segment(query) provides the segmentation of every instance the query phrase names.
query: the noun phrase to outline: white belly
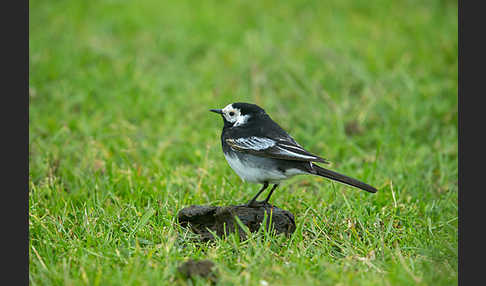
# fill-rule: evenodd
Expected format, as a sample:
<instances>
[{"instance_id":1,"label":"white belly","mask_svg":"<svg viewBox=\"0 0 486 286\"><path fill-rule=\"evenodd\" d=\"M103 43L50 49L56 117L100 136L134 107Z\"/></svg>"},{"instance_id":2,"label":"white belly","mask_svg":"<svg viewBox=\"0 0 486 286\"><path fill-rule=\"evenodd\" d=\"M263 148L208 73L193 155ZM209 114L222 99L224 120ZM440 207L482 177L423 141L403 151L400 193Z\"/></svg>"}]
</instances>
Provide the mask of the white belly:
<instances>
[{"instance_id":1,"label":"white belly","mask_svg":"<svg viewBox=\"0 0 486 286\"><path fill-rule=\"evenodd\" d=\"M257 161L248 160L242 161L236 155L232 156L225 154L225 157L230 166L237 174L243 181L262 183L266 181L270 183L280 183L281 181L298 174L303 174L306 172L296 169L290 169L283 172L270 164L265 164L265 159L261 158Z\"/></svg>"}]
</instances>

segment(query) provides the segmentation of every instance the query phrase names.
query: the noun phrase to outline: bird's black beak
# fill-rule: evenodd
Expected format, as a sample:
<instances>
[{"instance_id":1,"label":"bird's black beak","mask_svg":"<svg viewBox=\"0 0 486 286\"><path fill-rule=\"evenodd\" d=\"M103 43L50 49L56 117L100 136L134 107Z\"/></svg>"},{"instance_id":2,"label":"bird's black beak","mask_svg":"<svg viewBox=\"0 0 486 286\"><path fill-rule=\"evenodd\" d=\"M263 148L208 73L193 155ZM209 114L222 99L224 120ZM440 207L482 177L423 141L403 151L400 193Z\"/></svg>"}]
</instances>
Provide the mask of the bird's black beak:
<instances>
[{"instance_id":1,"label":"bird's black beak","mask_svg":"<svg viewBox=\"0 0 486 286\"><path fill-rule=\"evenodd\" d=\"M214 112L219 114L223 114L222 110L220 109L211 109L208 111Z\"/></svg>"}]
</instances>

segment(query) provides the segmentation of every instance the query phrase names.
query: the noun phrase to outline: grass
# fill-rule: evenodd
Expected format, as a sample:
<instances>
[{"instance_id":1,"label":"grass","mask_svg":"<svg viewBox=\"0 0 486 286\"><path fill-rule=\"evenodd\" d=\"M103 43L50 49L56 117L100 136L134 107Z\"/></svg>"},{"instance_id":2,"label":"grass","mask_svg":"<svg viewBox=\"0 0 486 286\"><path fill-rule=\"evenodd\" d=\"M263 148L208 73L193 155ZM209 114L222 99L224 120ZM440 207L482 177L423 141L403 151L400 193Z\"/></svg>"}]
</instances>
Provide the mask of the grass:
<instances>
[{"instance_id":1,"label":"grass","mask_svg":"<svg viewBox=\"0 0 486 286\"><path fill-rule=\"evenodd\" d=\"M30 285L184 285L188 283L176 275L177 266L188 258L213 260L219 270L219 285L287 285L457 285L457 196L458 192L457 89L458 50L457 1L157 1L30 1L29 116L29 275ZM220 145L221 118L207 111L237 101L258 103L304 147L332 161L332 169L365 181L380 189L373 195L316 177L298 176L283 184L272 197L273 203L296 214L297 229L290 240L260 232L241 243L236 236L210 244L196 245L176 223L177 210L192 204L226 205L246 202L260 186L242 182L225 162ZM194 280L195 285L208 284L202 279Z\"/></svg>"}]
</instances>

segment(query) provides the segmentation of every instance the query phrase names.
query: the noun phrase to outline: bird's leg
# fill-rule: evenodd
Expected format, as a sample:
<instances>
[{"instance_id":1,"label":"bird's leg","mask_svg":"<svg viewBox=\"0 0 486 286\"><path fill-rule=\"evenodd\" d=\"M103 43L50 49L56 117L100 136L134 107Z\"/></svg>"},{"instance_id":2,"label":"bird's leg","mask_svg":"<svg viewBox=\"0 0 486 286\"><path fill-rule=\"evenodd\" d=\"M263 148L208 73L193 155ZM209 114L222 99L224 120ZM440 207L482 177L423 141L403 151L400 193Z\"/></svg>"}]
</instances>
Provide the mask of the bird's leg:
<instances>
[{"instance_id":1,"label":"bird's leg","mask_svg":"<svg viewBox=\"0 0 486 286\"><path fill-rule=\"evenodd\" d=\"M278 184L274 184L271 190L266 198L263 202L264 204L268 204L268 202L271 196L274 191L278 186Z\"/></svg>"},{"instance_id":2,"label":"bird's leg","mask_svg":"<svg viewBox=\"0 0 486 286\"><path fill-rule=\"evenodd\" d=\"M267 188L269 184L268 182L264 182L263 186L259 191L247 204L247 206L257 206L257 202L256 200L259 195Z\"/></svg>"}]
</instances>

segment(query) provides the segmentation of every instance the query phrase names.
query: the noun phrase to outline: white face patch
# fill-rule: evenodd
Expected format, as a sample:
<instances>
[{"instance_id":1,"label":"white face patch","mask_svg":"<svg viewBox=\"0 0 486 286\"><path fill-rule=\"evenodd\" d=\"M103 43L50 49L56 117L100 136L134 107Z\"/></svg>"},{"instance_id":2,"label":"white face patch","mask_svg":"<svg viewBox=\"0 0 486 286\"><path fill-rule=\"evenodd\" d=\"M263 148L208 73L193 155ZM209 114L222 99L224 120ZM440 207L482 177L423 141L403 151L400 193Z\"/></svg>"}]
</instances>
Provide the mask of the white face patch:
<instances>
[{"instance_id":1,"label":"white face patch","mask_svg":"<svg viewBox=\"0 0 486 286\"><path fill-rule=\"evenodd\" d=\"M231 123L233 123L233 127L242 125L246 123L249 118L249 115L242 115L240 109L236 108L233 107L231 103L224 108L222 109L223 115L226 120Z\"/></svg>"}]
</instances>

